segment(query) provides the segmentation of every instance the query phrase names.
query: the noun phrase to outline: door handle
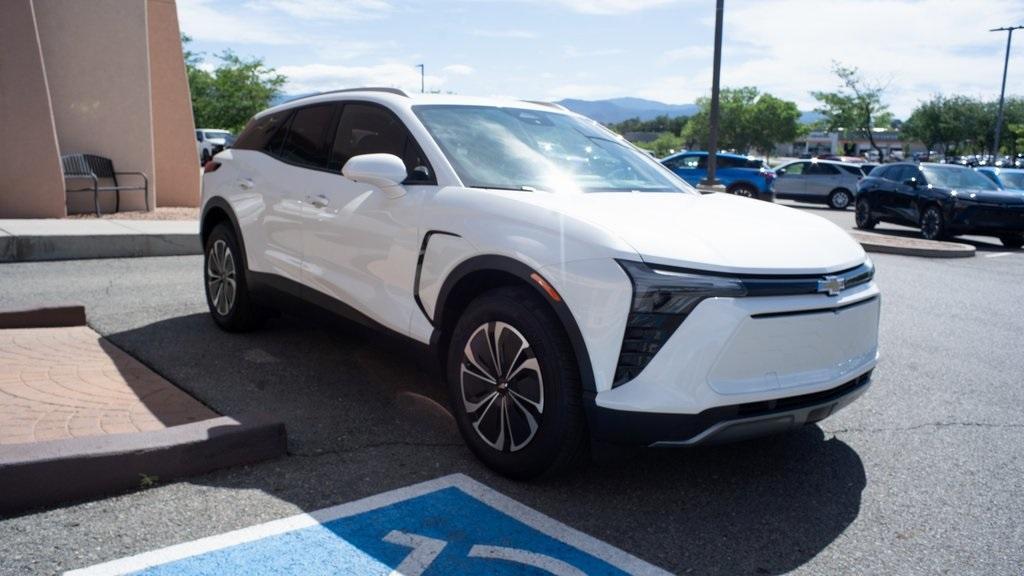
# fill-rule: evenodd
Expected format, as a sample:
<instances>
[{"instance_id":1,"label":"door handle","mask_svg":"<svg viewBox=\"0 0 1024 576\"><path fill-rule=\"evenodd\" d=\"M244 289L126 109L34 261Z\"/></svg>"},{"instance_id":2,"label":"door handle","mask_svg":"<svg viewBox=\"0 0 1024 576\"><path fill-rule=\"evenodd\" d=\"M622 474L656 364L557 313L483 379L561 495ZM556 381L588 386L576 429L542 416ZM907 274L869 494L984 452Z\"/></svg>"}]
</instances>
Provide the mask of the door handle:
<instances>
[{"instance_id":1,"label":"door handle","mask_svg":"<svg viewBox=\"0 0 1024 576\"><path fill-rule=\"evenodd\" d=\"M245 179L239 179L237 182L239 187L247 190L253 188L254 184L252 180L247 178Z\"/></svg>"},{"instance_id":2,"label":"door handle","mask_svg":"<svg viewBox=\"0 0 1024 576\"><path fill-rule=\"evenodd\" d=\"M324 208L329 205L329 200L326 196L322 195L315 196L307 197L307 198L311 205L317 208Z\"/></svg>"}]
</instances>

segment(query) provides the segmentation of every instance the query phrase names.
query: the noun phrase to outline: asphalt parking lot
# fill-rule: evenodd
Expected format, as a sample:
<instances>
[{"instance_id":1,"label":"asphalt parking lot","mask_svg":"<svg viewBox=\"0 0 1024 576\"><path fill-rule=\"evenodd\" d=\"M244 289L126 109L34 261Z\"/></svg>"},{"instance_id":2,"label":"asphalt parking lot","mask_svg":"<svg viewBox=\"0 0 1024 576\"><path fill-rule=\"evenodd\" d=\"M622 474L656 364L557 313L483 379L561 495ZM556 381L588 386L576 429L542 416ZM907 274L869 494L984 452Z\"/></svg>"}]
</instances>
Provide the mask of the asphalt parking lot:
<instances>
[{"instance_id":1,"label":"asphalt parking lot","mask_svg":"<svg viewBox=\"0 0 1024 576\"><path fill-rule=\"evenodd\" d=\"M86 304L91 326L208 405L225 414L267 410L287 422L290 456L255 466L227 470L119 496L0 520L1 574L52 574L349 501L453 473L462 473L561 522L674 573L713 574L1020 574L1024 563L1024 369L1024 251L1007 251L992 239L970 239L980 244L978 258L939 260L874 255L883 296L880 361L873 388L857 403L822 423L794 433L733 445L684 451L646 451L624 466L592 466L561 480L515 483L489 473L465 448L446 409L443 391L424 359L408 355L407 347L342 323L315 324L284 317L249 335L229 335L218 330L206 315L198 256L0 265L0 295L11 304L77 301ZM853 213L815 212L844 223Z\"/></svg>"}]
</instances>

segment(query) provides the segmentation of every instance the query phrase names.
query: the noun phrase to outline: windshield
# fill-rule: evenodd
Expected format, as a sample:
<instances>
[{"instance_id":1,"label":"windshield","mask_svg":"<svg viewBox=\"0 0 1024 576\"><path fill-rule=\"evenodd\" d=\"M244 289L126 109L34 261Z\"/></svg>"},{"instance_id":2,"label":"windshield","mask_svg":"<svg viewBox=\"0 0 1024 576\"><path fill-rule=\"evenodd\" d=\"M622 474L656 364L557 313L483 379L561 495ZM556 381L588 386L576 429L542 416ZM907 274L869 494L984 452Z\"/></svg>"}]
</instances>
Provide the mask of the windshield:
<instances>
[{"instance_id":1,"label":"windshield","mask_svg":"<svg viewBox=\"0 0 1024 576\"><path fill-rule=\"evenodd\" d=\"M211 139L223 139L227 142L231 142L234 138L232 134L228 132L220 131L206 131L205 134L206 138Z\"/></svg>"},{"instance_id":2,"label":"windshield","mask_svg":"<svg viewBox=\"0 0 1024 576\"><path fill-rule=\"evenodd\" d=\"M998 190L998 188L991 180L969 168L948 166L921 166L921 169L930 185L941 188L956 189L970 188L988 190Z\"/></svg>"},{"instance_id":3,"label":"windshield","mask_svg":"<svg viewBox=\"0 0 1024 576\"><path fill-rule=\"evenodd\" d=\"M998 175L1006 188L1016 189L1020 189L1024 190L1024 172L1007 172L1003 171Z\"/></svg>"},{"instance_id":4,"label":"windshield","mask_svg":"<svg viewBox=\"0 0 1024 576\"><path fill-rule=\"evenodd\" d=\"M442 149L465 185L471 187L522 190L561 190L585 192L690 192L694 190L647 155L622 142L611 132L590 121L569 115L521 109L477 106L430 105L413 107L415 112Z\"/></svg>"}]
</instances>

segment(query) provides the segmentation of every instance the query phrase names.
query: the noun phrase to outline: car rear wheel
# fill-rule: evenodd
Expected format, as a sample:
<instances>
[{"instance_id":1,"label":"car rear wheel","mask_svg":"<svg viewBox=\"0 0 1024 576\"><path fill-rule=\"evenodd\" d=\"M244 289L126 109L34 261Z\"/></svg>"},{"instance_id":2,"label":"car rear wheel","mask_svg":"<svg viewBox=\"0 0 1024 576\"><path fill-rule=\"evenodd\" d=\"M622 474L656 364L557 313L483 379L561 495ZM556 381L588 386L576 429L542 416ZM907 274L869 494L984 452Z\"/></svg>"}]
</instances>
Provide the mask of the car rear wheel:
<instances>
[{"instance_id":1,"label":"car rear wheel","mask_svg":"<svg viewBox=\"0 0 1024 576\"><path fill-rule=\"evenodd\" d=\"M750 198L756 198L758 192L752 186L745 184L738 184L729 190L730 193L739 196Z\"/></svg>"},{"instance_id":2,"label":"car rear wheel","mask_svg":"<svg viewBox=\"0 0 1024 576\"><path fill-rule=\"evenodd\" d=\"M481 295L469 305L455 327L448 352L447 373L450 401L461 434L475 455L497 472L518 479L557 475L570 469L579 462L587 447L579 371L568 339L556 316L537 294L527 288L499 288Z\"/></svg>"},{"instance_id":3,"label":"car rear wheel","mask_svg":"<svg viewBox=\"0 0 1024 576\"><path fill-rule=\"evenodd\" d=\"M861 198L856 202L855 211L855 222L858 229L869 230L874 229L878 222L878 221L871 216L871 207L869 201L865 198Z\"/></svg>"},{"instance_id":4,"label":"car rear wheel","mask_svg":"<svg viewBox=\"0 0 1024 576\"><path fill-rule=\"evenodd\" d=\"M935 205L930 205L921 213L920 222L921 233L924 238L930 240L941 240L947 236L946 224L940 208Z\"/></svg>"},{"instance_id":5,"label":"car rear wheel","mask_svg":"<svg viewBox=\"0 0 1024 576\"><path fill-rule=\"evenodd\" d=\"M845 210L852 202L852 195L848 190L842 189L837 189L830 193L828 200L829 207L838 210Z\"/></svg>"},{"instance_id":6,"label":"car rear wheel","mask_svg":"<svg viewBox=\"0 0 1024 576\"><path fill-rule=\"evenodd\" d=\"M251 301L249 296L240 249L232 228L225 222L216 226L207 239L204 252L204 282L208 307L215 322L222 328L229 331L244 331L256 327L261 319Z\"/></svg>"},{"instance_id":7,"label":"car rear wheel","mask_svg":"<svg viewBox=\"0 0 1024 576\"><path fill-rule=\"evenodd\" d=\"M1019 234L1004 235L1000 236L1000 240L1005 247L1016 249L1024 248L1024 233L1017 233Z\"/></svg>"}]
</instances>

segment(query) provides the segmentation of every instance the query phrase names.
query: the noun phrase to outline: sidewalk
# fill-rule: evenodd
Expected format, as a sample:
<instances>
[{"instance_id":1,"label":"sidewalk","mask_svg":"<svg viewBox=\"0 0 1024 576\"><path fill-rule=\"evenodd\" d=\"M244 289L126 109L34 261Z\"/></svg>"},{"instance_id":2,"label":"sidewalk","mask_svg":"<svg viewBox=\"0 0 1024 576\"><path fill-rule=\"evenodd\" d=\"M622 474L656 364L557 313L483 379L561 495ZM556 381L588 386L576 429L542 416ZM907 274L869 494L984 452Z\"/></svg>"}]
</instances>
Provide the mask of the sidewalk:
<instances>
[{"instance_id":1,"label":"sidewalk","mask_svg":"<svg viewBox=\"0 0 1024 576\"><path fill-rule=\"evenodd\" d=\"M184 255L201 254L201 248L198 236L199 223L194 220L168 221L164 220L62 219L0 219L0 262L12 262L73 259Z\"/></svg>"}]
</instances>

